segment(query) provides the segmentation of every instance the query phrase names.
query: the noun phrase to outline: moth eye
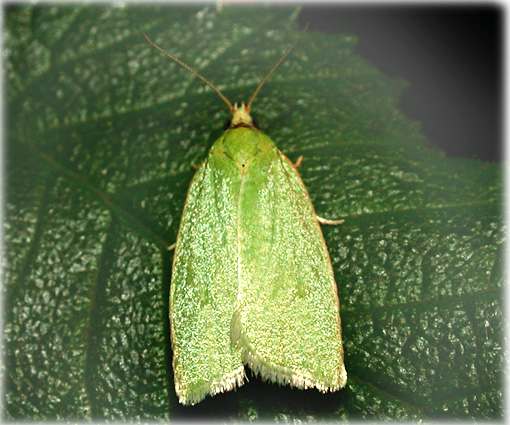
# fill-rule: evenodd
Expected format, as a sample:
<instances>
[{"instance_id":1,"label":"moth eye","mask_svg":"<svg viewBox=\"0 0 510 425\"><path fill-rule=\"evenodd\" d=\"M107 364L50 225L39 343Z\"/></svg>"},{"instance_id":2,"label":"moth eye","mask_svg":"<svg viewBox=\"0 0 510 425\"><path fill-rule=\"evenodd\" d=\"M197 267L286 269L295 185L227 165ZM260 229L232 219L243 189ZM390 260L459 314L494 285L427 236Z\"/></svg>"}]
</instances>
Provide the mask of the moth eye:
<instances>
[{"instance_id":1,"label":"moth eye","mask_svg":"<svg viewBox=\"0 0 510 425\"><path fill-rule=\"evenodd\" d=\"M232 120L233 119L229 118L225 120L223 125L223 129L226 130L230 128L231 126Z\"/></svg>"}]
</instances>

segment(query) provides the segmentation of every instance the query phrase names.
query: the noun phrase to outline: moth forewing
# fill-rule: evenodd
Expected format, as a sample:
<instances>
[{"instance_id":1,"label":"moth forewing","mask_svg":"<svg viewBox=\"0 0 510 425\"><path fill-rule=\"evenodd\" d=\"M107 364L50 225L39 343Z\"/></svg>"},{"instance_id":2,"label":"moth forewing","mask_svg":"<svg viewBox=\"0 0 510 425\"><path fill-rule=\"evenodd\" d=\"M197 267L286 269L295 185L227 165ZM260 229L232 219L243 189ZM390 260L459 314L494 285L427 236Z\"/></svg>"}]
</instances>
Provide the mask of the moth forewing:
<instances>
[{"instance_id":1,"label":"moth forewing","mask_svg":"<svg viewBox=\"0 0 510 425\"><path fill-rule=\"evenodd\" d=\"M240 194L239 206L240 276L238 301L233 322L233 339L241 348L243 362L265 379L280 383L285 383L301 388L315 387L321 391L332 391L343 387L346 381L341 338L338 296L329 256L316 215L303 182L289 160L275 148L273 152L266 154L258 154L246 174Z\"/></svg>"},{"instance_id":2,"label":"moth forewing","mask_svg":"<svg viewBox=\"0 0 510 425\"><path fill-rule=\"evenodd\" d=\"M170 295L170 316L175 386L180 402L184 404L195 404L207 396L230 390L236 386L242 385L245 375L239 352L231 343L229 332L231 319L237 294L237 269L232 263L235 253L230 249L235 240L235 207L228 202L233 185L226 184L227 175L223 177L212 158L205 161L199 168L189 188L180 225L174 257ZM223 244L218 246L218 239L223 239Z\"/></svg>"}]
</instances>

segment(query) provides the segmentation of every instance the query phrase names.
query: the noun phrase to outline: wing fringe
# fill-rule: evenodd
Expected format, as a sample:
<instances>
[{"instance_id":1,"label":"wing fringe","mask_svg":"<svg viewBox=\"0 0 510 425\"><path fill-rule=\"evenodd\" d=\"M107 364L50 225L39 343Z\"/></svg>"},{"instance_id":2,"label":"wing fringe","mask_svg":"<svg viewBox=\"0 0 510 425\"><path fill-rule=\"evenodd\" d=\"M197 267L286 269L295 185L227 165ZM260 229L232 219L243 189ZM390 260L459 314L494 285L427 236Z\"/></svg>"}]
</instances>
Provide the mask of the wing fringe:
<instances>
[{"instance_id":1,"label":"wing fringe","mask_svg":"<svg viewBox=\"0 0 510 425\"><path fill-rule=\"evenodd\" d=\"M207 396L213 396L217 394L229 391L244 384L247 379L244 368L244 366L240 366L240 367L229 373L219 378L217 378L196 388L190 389L176 388L176 390L180 403L186 405L193 405L203 400Z\"/></svg>"}]
</instances>

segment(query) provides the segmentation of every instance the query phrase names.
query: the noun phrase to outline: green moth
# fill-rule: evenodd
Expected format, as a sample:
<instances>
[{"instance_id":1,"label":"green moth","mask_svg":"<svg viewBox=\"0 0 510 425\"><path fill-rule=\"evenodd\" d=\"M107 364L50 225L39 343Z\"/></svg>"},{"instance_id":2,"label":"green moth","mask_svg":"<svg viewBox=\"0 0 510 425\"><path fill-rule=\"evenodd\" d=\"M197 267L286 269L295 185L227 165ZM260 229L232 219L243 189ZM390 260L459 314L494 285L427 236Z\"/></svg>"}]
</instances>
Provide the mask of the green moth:
<instances>
[{"instance_id":1,"label":"green moth","mask_svg":"<svg viewBox=\"0 0 510 425\"><path fill-rule=\"evenodd\" d=\"M315 388L323 392L339 390L345 386L347 377L344 365L337 289L329 256L319 222L333 224L338 222L321 219L316 215L308 194L294 164L279 150L270 138L254 126L250 113L251 104L262 85L299 40L292 45L263 80L246 105L234 106L210 83L188 66L156 45L142 32L150 44L195 74L213 88L228 105L232 114L230 126L211 148L206 158L198 168L189 187L175 248L170 295L170 315L175 389L181 404L196 404L207 396L231 390L244 384L246 366L266 380L305 389Z\"/></svg>"}]
</instances>

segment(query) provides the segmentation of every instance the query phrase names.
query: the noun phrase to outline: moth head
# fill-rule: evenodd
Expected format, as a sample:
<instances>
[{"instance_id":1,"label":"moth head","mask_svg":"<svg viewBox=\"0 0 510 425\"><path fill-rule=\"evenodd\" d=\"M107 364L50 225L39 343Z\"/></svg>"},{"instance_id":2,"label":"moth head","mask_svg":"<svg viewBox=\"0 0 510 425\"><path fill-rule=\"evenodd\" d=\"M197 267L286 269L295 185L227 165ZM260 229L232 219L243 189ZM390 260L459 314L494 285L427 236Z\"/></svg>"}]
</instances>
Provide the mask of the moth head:
<instances>
[{"instance_id":1,"label":"moth head","mask_svg":"<svg viewBox=\"0 0 510 425\"><path fill-rule=\"evenodd\" d=\"M253 127L253 120L250 114L250 107L245 105L243 101L239 107L236 103L232 109L232 116L231 121L230 128L243 127Z\"/></svg>"}]
</instances>

